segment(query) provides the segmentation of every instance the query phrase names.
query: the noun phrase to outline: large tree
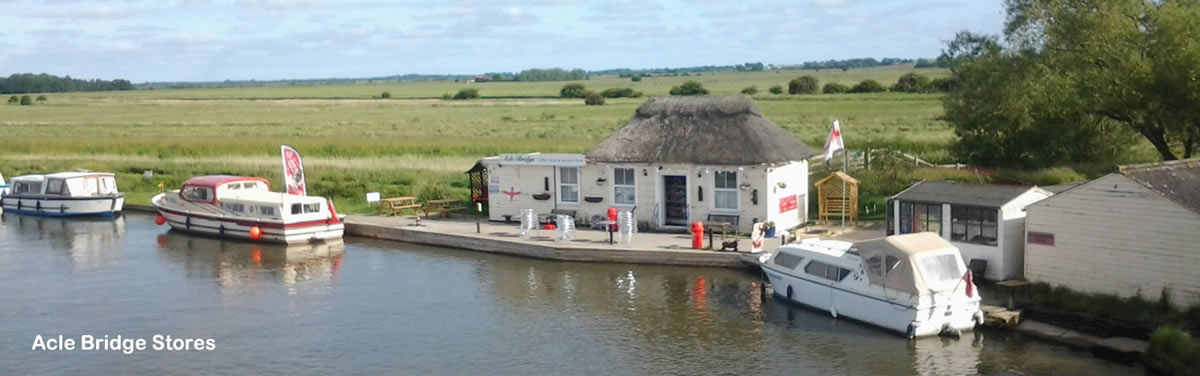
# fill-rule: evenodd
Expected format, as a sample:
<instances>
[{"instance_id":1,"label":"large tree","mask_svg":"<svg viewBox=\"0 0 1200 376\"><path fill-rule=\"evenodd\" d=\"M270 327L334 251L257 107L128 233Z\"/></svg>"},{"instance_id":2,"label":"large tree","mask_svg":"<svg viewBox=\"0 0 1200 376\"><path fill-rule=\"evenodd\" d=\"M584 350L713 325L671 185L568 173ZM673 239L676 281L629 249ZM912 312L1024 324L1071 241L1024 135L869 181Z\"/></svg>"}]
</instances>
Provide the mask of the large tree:
<instances>
[{"instance_id":1,"label":"large tree","mask_svg":"<svg viewBox=\"0 0 1200 376\"><path fill-rule=\"evenodd\" d=\"M946 99L947 118L961 139L956 153L973 162L995 165L1010 164L1051 164L1111 157L1130 142L1120 136L1133 131L1149 142L1163 160L1191 157L1200 136L1200 73L1200 0L1006 0L1007 17L1003 45L994 37L963 33L949 43L940 60L950 66L957 86Z\"/></svg>"}]
</instances>

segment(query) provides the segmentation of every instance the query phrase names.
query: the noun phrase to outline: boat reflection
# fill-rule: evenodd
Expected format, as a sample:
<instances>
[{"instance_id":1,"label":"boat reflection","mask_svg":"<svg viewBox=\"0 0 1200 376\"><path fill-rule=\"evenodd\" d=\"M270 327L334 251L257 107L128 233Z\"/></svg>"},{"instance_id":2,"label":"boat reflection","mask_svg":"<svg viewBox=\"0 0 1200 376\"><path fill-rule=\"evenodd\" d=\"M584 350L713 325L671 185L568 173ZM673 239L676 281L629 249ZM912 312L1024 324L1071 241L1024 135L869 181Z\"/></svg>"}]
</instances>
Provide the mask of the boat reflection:
<instances>
[{"instance_id":1,"label":"boat reflection","mask_svg":"<svg viewBox=\"0 0 1200 376\"><path fill-rule=\"evenodd\" d=\"M114 263L119 259L121 250L121 239L125 233L125 217L109 218L83 217L69 218L29 216L10 214L1 214L0 219L6 229L0 232L0 242L7 241L12 237L14 241L35 241L46 242L49 248L68 250L73 270L77 271L95 268Z\"/></svg>"},{"instance_id":2,"label":"boat reflection","mask_svg":"<svg viewBox=\"0 0 1200 376\"><path fill-rule=\"evenodd\" d=\"M224 289L231 289L266 282L280 282L289 287L289 292L295 292L294 287L306 281L317 281L330 282L335 281L345 252L345 244L340 240L292 246L254 243L199 236L173 231L158 235L157 242L161 254L184 267L185 275L190 278L211 279Z\"/></svg>"}]
</instances>

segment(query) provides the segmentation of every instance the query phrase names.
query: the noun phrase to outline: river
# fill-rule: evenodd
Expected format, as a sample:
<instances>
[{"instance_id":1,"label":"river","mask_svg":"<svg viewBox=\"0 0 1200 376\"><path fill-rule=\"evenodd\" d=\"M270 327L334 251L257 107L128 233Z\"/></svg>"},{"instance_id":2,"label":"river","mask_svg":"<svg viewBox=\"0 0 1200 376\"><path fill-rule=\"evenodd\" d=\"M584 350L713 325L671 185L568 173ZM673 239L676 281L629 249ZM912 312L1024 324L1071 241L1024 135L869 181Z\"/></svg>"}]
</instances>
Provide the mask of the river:
<instances>
[{"instance_id":1,"label":"river","mask_svg":"<svg viewBox=\"0 0 1200 376\"><path fill-rule=\"evenodd\" d=\"M278 374L297 375L374 374L450 375L619 374L926 375L1141 375L1141 369L1097 359L1089 353L1027 339L1017 334L988 330L967 334L958 340L934 338L909 341L891 333L761 297L754 273L720 269L550 262L348 237L343 243L288 248L195 237L153 225L153 216L128 214L115 220L71 220L4 215L0 225L0 375L181 374ZM83 336L146 340L146 351L103 350L32 350L37 336L82 340ZM212 340L213 350L153 350L154 338L189 339Z\"/></svg>"}]
</instances>

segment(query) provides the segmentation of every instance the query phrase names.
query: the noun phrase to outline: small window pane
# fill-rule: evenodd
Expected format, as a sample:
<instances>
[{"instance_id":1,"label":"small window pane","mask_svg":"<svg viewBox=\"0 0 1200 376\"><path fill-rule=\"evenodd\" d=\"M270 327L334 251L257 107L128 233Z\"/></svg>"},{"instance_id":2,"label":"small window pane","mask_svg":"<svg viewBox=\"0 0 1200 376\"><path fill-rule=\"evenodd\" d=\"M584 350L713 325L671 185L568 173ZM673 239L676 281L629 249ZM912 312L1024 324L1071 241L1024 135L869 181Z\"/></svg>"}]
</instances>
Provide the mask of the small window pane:
<instances>
[{"instance_id":1,"label":"small window pane","mask_svg":"<svg viewBox=\"0 0 1200 376\"><path fill-rule=\"evenodd\" d=\"M635 194L634 188L630 187L614 187L614 202L617 204L632 205L636 203Z\"/></svg>"},{"instance_id":2,"label":"small window pane","mask_svg":"<svg viewBox=\"0 0 1200 376\"><path fill-rule=\"evenodd\" d=\"M301 204L297 203L296 204L292 204L291 209L291 214L301 214L302 212L302 208Z\"/></svg>"},{"instance_id":3,"label":"small window pane","mask_svg":"<svg viewBox=\"0 0 1200 376\"><path fill-rule=\"evenodd\" d=\"M737 209L737 191L716 191L714 194L714 207L720 209Z\"/></svg>"},{"instance_id":4,"label":"small window pane","mask_svg":"<svg viewBox=\"0 0 1200 376\"><path fill-rule=\"evenodd\" d=\"M320 203L306 203L308 204L304 204L304 213L316 213L320 212L320 207L321 207Z\"/></svg>"},{"instance_id":5,"label":"small window pane","mask_svg":"<svg viewBox=\"0 0 1200 376\"><path fill-rule=\"evenodd\" d=\"M802 257L788 253L780 252L775 256L774 261L775 264L789 269L795 269L800 263L803 259Z\"/></svg>"},{"instance_id":6,"label":"small window pane","mask_svg":"<svg viewBox=\"0 0 1200 376\"><path fill-rule=\"evenodd\" d=\"M578 184L578 169L574 167L561 167L560 170L560 179L561 183L566 184Z\"/></svg>"},{"instance_id":7,"label":"small window pane","mask_svg":"<svg viewBox=\"0 0 1200 376\"><path fill-rule=\"evenodd\" d=\"M921 259L922 274L927 282L941 282L950 281L961 278L964 273L959 269L958 264L954 255L946 254L947 255L926 256Z\"/></svg>"}]
</instances>

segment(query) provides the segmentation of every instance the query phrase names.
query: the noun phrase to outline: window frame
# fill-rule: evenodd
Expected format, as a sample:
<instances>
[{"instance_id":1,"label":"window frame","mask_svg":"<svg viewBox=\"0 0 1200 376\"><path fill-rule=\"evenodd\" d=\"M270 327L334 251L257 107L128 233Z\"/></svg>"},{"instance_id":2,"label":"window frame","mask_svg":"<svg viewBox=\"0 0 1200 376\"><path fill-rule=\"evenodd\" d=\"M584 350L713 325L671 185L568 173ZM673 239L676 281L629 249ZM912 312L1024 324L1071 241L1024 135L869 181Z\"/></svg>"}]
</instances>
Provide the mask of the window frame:
<instances>
[{"instance_id":1,"label":"window frame","mask_svg":"<svg viewBox=\"0 0 1200 376\"><path fill-rule=\"evenodd\" d=\"M900 200L899 221L900 229L899 234L906 234L922 232L933 232L943 237L943 205L939 203L931 203L907 201ZM918 216L915 210L918 206L924 209L922 213L925 218L918 220ZM935 220L929 213L931 208L936 208L938 213ZM914 231L914 225L919 223L923 224L920 231ZM930 224L937 223L937 231L930 231Z\"/></svg>"},{"instance_id":2,"label":"window frame","mask_svg":"<svg viewBox=\"0 0 1200 376\"><path fill-rule=\"evenodd\" d=\"M66 188L67 184L66 179L58 178L51 178L45 180L45 194L50 195L68 195L63 193L64 188ZM56 183L58 185L57 189L52 189Z\"/></svg>"},{"instance_id":3,"label":"window frame","mask_svg":"<svg viewBox=\"0 0 1200 376\"><path fill-rule=\"evenodd\" d=\"M302 210L303 214L312 214L321 212L321 202L310 202L308 203L302 203ZM315 207L315 209L311 208Z\"/></svg>"},{"instance_id":4,"label":"window frame","mask_svg":"<svg viewBox=\"0 0 1200 376\"><path fill-rule=\"evenodd\" d=\"M579 204L581 196L580 184L581 178L581 168L573 166L556 166L558 177L556 184L557 190L556 194L555 194L557 202L561 204L570 204L575 205ZM575 199L571 201L565 199L563 192L564 187L574 187ZM574 169L575 183L565 183L564 179L568 174L564 171L568 169Z\"/></svg>"},{"instance_id":5,"label":"window frame","mask_svg":"<svg viewBox=\"0 0 1200 376\"><path fill-rule=\"evenodd\" d=\"M188 201L197 202L213 202L215 199L215 193L213 189L209 187L201 186L185 186L180 192L181 197ZM192 198L188 197L189 191L194 191L197 190L201 190L206 192L206 199L200 199Z\"/></svg>"},{"instance_id":6,"label":"window frame","mask_svg":"<svg viewBox=\"0 0 1200 376\"><path fill-rule=\"evenodd\" d=\"M804 266L804 273L810 276L821 278L834 283L838 283L845 279L852 271L848 269L832 264L816 260L811 260ZM814 266L818 266L822 270L811 270L809 269Z\"/></svg>"},{"instance_id":7,"label":"window frame","mask_svg":"<svg viewBox=\"0 0 1200 376\"><path fill-rule=\"evenodd\" d=\"M611 201L614 206L636 206L637 202L637 181L635 169L631 167L612 167L612 182L610 191L611 195ZM624 189L628 189L632 197L631 202L620 202L617 198L617 192L618 188ZM631 181L619 182L618 177L624 172L628 172L628 177Z\"/></svg>"},{"instance_id":8,"label":"window frame","mask_svg":"<svg viewBox=\"0 0 1200 376\"><path fill-rule=\"evenodd\" d=\"M712 175L712 192L711 209L714 211L736 212L740 210L740 195L738 185L739 182L738 171L734 170L726 170L724 171L715 171ZM726 194L732 193L733 197L733 207L723 207L719 204L721 200L717 198L723 193ZM718 177L724 175L733 177L733 184L732 188L718 186ZM728 179L722 179L724 183L728 183Z\"/></svg>"},{"instance_id":9,"label":"window frame","mask_svg":"<svg viewBox=\"0 0 1200 376\"><path fill-rule=\"evenodd\" d=\"M967 205L951 205L951 241L962 243L989 246L998 246L999 234L999 208ZM986 237L985 231L990 229L992 233L991 238ZM973 240L970 236L973 228L977 234ZM986 221L989 213L991 217L991 224ZM956 230L961 226L963 230L961 233ZM961 213L962 217L957 217Z\"/></svg>"}]
</instances>

